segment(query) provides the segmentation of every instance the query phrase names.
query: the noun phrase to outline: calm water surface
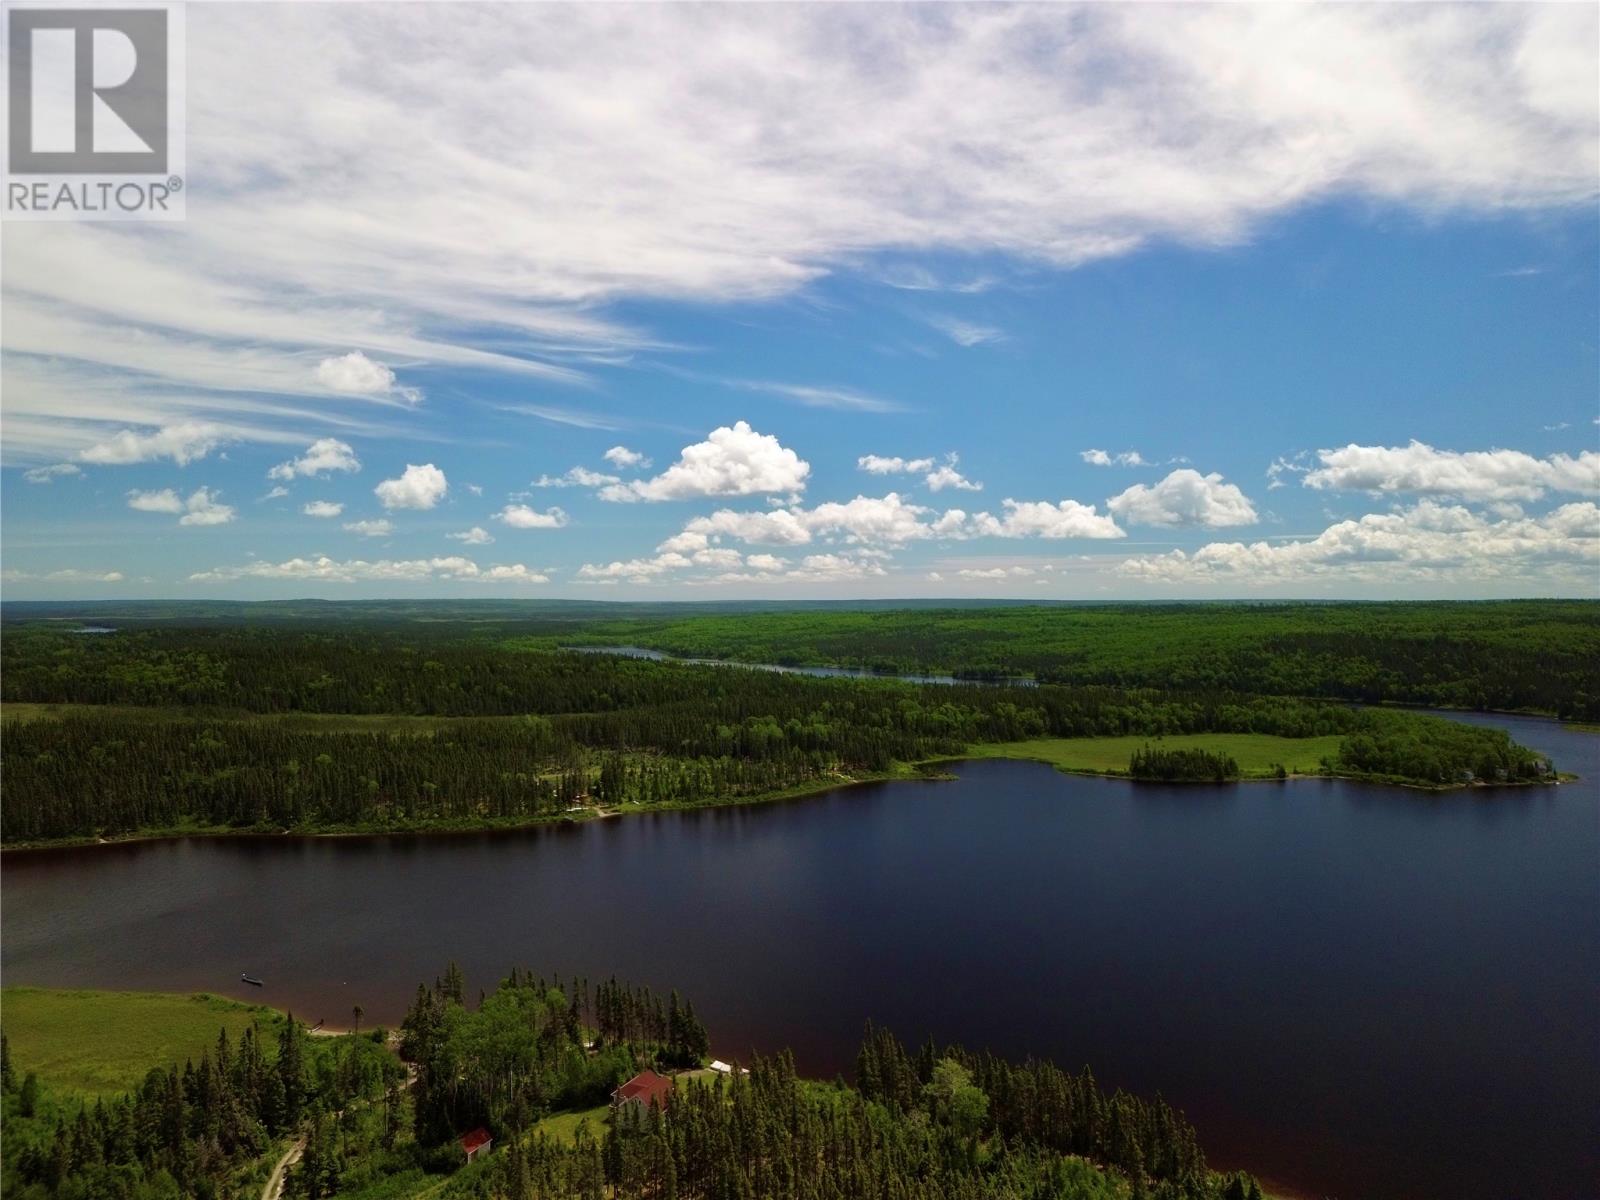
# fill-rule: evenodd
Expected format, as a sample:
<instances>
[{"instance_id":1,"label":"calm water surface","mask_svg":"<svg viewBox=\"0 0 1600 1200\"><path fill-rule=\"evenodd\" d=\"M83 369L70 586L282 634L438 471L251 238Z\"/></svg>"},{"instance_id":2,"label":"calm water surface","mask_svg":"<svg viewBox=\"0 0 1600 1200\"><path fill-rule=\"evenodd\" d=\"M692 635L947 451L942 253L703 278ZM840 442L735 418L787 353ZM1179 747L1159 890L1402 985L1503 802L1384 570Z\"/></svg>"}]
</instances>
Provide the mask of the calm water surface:
<instances>
[{"instance_id":1,"label":"calm water surface","mask_svg":"<svg viewBox=\"0 0 1600 1200\"><path fill-rule=\"evenodd\" d=\"M1580 1197L1600 1192L1600 799L1593 784L1433 796L1326 781L1181 789L1066 776L1030 763L982 762L958 767L959 781L870 785L788 804L634 817L514 834L375 839L205 839L4 856L2 964L5 982L226 992L340 1023L359 1002L371 1020L396 1021L417 984L457 959L474 987L489 987L510 965L683 987L695 998L723 1058L792 1045L810 1073L849 1071L864 1017L889 1024L910 1041L932 1036L1094 1067L1101 1081L1164 1094L1193 1118L1216 1165L1243 1165L1307 1192L1345 1197ZM1468 717L1499 725L1590 781L1600 778L1600 739L1529 719ZM241 970L264 977L263 991L239 985Z\"/></svg>"}]
</instances>

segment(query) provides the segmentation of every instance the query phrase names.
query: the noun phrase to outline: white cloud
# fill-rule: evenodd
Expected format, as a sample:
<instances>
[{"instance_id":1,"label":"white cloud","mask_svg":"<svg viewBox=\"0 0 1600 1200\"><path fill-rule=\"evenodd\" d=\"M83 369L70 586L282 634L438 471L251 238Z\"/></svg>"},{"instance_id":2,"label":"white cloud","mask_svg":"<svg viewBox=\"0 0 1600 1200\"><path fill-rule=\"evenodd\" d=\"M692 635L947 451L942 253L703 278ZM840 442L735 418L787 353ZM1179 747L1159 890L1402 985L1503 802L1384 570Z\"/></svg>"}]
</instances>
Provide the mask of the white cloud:
<instances>
[{"instance_id":1,"label":"white cloud","mask_svg":"<svg viewBox=\"0 0 1600 1200\"><path fill-rule=\"evenodd\" d=\"M1119 567L1122 574L1141 580L1166 583L1223 583L1233 586L1342 578L1375 582L1391 588L1420 580L1547 580L1592 587L1600 566L1600 508L1591 502L1572 502L1540 517L1512 516L1497 521L1464 508L1425 499L1410 509L1341 521L1307 540L1211 543L1189 554L1179 549L1163 555L1130 558Z\"/></svg>"},{"instance_id":2,"label":"white cloud","mask_svg":"<svg viewBox=\"0 0 1600 1200\"><path fill-rule=\"evenodd\" d=\"M925 483L929 490L936 492L949 488L970 491L982 491L983 484L968 480L955 468L956 456L950 455L949 460L932 471L925 476Z\"/></svg>"},{"instance_id":3,"label":"white cloud","mask_svg":"<svg viewBox=\"0 0 1600 1200\"><path fill-rule=\"evenodd\" d=\"M987 536L1007 538L1039 537L1046 539L1084 538L1095 539L1120 538L1126 536L1111 516L1098 514L1095 507L1069 499L1053 504L1049 502L1022 502L1008 498L1003 501L1005 516L998 518L987 512L980 512L971 518L967 536Z\"/></svg>"},{"instance_id":4,"label":"white cloud","mask_svg":"<svg viewBox=\"0 0 1600 1200\"><path fill-rule=\"evenodd\" d=\"M998 328L944 315L934 315L927 318L929 324L961 347L969 348L1005 340L1005 333Z\"/></svg>"},{"instance_id":5,"label":"white cloud","mask_svg":"<svg viewBox=\"0 0 1600 1200\"><path fill-rule=\"evenodd\" d=\"M1254 524L1259 519L1252 505L1237 486L1224 482L1221 474L1213 473L1203 476L1193 469L1180 468L1153 485L1136 484L1107 501L1108 511L1132 524L1174 527L1203 527L1210 528Z\"/></svg>"},{"instance_id":6,"label":"white cloud","mask_svg":"<svg viewBox=\"0 0 1600 1200\"><path fill-rule=\"evenodd\" d=\"M1140 466L1148 464L1138 451L1132 450L1111 454L1102 449L1080 450L1080 458L1089 465L1104 466Z\"/></svg>"},{"instance_id":7,"label":"white cloud","mask_svg":"<svg viewBox=\"0 0 1600 1200\"><path fill-rule=\"evenodd\" d=\"M184 501L184 514L177 523L182 526L206 526L230 523L235 519L236 512L233 507L217 502L215 494L205 487L200 487Z\"/></svg>"},{"instance_id":8,"label":"white cloud","mask_svg":"<svg viewBox=\"0 0 1600 1200\"><path fill-rule=\"evenodd\" d=\"M559 507L552 507L543 513L523 504L512 504L505 507L499 512L493 515L493 519L501 521L510 527L521 529L549 529L562 528L569 523L569 516Z\"/></svg>"},{"instance_id":9,"label":"white cloud","mask_svg":"<svg viewBox=\"0 0 1600 1200\"><path fill-rule=\"evenodd\" d=\"M481 545L492 544L495 540L489 532L481 527L475 526L465 531L450 533L446 535L449 539L457 540L469 545Z\"/></svg>"},{"instance_id":10,"label":"white cloud","mask_svg":"<svg viewBox=\"0 0 1600 1200\"><path fill-rule=\"evenodd\" d=\"M503 580L536 583L547 582L547 577L519 564L514 564L483 569L470 559L454 556L407 560L335 560L325 554L311 557L297 557L279 562L255 561L240 565L219 567L191 574L189 580L200 582L228 582L251 579L334 582L339 583L446 580L491 582Z\"/></svg>"},{"instance_id":11,"label":"white cloud","mask_svg":"<svg viewBox=\"0 0 1600 1200\"><path fill-rule=\"evenodd\" d=\"M82 474L82 470L72 463L59 463L25 470L23 476L26 482L33 484L49 484L59 477L75 476Z\"/></svg>"},{"instance_id":12,"label":"white cloud","mask_svg":"<svg viewBox=\"0 0 1600 1200\"><path fill-rule=\"evenodd\" d=\"M205 487L200 487L186 499L181 499L173 488L156 491L131 491L127 493L128 508L146 512L172 514L182 514L178 524L186 526L201 526L229 523L235 518L235 508L217 502L215 493Z\"/></svg>"},{"instance_id":13,"label":"white cloud","mask_svg":"<svg viewBox=\"0 0 1600 1200\"><path fill-rule=\"evenodd\" d=\"M684 447L677 462L653 479L610 485L598 492L602 499L617 501L639 500L658 501L714 496L737 496L757 494L791 494L803 491L811 468L794 451L782 446L776 437L755 432L746 421L737 421L734 426L714 429L705 441Z\"/></svg>"},{"instance_id":14,"label":"white cloud","mask_svg":"<svg viewBox=\"0 0 1600 1200\"><path fill-rule=\"evenodd\" d=\"M622 445L616 445L604 452L603 458L617 469L648 468L651 464L651 460L641 453L632 450Z\"/></svg>"},{"instance_id":15,"label":"white cloud","mask_svg":"<svg viewBox=\"0 0 1600 1200\"><path fill-rule=\"evenodd\" d=\"M349 444L333 438L322 438L312 443L301 457L278 464L268 471L268 478L287 481L298 477L317 477L332 471L347 472L358 472L362 465Z\"/></svg>"},{"instance_id":16,"label":"white cloud","mask_svg":"<svg viewBox=\"0 0 1600 1200\"><path fill-rule=\"evenodd\" d=\"M160 428L144 435L125 428L107 440L90 446L79 453L79 461L107 465L124 465L146 462L161 458L171 458L179 467L203 458L227 439L223 430L212 424L191 422Z\"/></svg>"},{"instance_id":17,"label":"white cloud","mask_svg":"<svg viewBox=\"0 0 1600 1200\"><path fill-rule=\"evenodd\" d=\"M894 545L930 536L929 526L921 519L931 511L924 507L907 503L896 493L891 492L879 499L859 495L846 503L830 502L820 504L813 509L796 513L806 529L813 533L842 535L850 542Z\"/></svg>"},{"instance_id":18,"label":"white cloud","mask_svg":"<svg viewBox=\"0 0 1600 1200\"><path fill-rule=\"evenodd\" d=\"M54 459L88 444L82 413L15 389L28 360L71 361L74 385L111 373L115 402L143 412L95 418L90 438L117 427L196 420L237 400L256 405L249 436L275 436L339 418L345 401L386 416L396 397L322 389L313 364L359 347L374 360L450 366L569 384L653 339L596 315L597 305L630 297L733 301L789 295L827 272L868 264L882 250L953 251L1066 268L1159 242L1206 248L1238 243L1281 215L1339 197L1423 212L1497 213L1592 205L1596 192L1596 17L1592 6L970 6L936 10L835 6L658 6L621 21L610 7L515 6L493 22L464 21L449 7L399 6L378 21L350 6L239 7L208 9L189 28L190 126L215 181L205 219L155 231L107 222L43 223L6 247L5 383L9 441ZM1362 87L1349 87L1349 63L1363 63ZM349 68L372 60L389 64L380 75Z\"/></svg>"},{"instance_id":19,"label":"white cloud","mask_svg":"<svg viewBox=\"0 0 1600 1200\"><path fill-rule=\"evenodd\" d=\"M9 569L0 573L0 579L7 581L31 581L93 583L110 583L121 582L126 578L122 572L113 570L109 571L90 570L78 568L63 568L44 573L40 573Z\"/></svg>"},{"instance_id":20,"label":"white cloud","mask_svg":"<svg viewBox=\"0 0 1600 1200\"><path fill-rule=\"evenodd\" d=\"M394 532L394 527L391 521L387 519L365 519L347 523L342 526L343 530L365 537L388 537Z\"/></svg>"},{"instance_id":21,"label":"white cloud","mask_svg":"<svg viewBox=\"0 0 1600 1200\"><path fill-rule=\"evenodd\" d=\"M318 500L309 502L302 507L302 513L310 517L327 519L339 517L345 507L343 503Z\"/></svg>"},{"instance_id":22,"label":"white cloud","mask_svg":"<svg viewBox=\"0 0 1600 1200\"><path fill-rule=\"evenodd\" d=\"M784 571L789 565L788 560L774 555L762 553L747 555L744 563L751 569L762 572L776 573Z\"/></svg>"},{"instance_id":23,"label":"white cloud","mask_svg":"<svg viewBox=\"0 0 1600 1200\"><path fill-rule=\"evenodd\" d=\"M269 491L258 498L257 503L286 497L290 494L288 489L283 486L279 485L271 488Z\"/></svg>"},{"instance_id":24,"label":"white cloud","mask_svg":"<svg viewBox=\"0 0 1600 1200\"><path fill-rule=\"evenodd\" d=\"M447 494L448 486L445 473L431 463L422 465L408 464L400 478L381 481L373 491L385 508L432 509Z\"/></svg>"},{"instance_id":25,"label":"white cloud","mask_svg":"<svg viewBox=\"0 0 1600 1200\"><path fill-rule=\"evenodd\" d=\"M1030 578L1035 575L1034 568L1019 565L1008 567L996 567L983 569L975 568L964 568L957 571L959 577L971 580L1001 580Z\"/></svg>"},{"instance_id":26,"label":"white cloud","mask_svg":"<svg viewBox=\"0 0 1600 1200\"><path fill-rule=\"evenodd\" d=\"M858 469L874 474L910 473L917 474L932 470L936 459L930 458L907 459L899 456L882 456L870 454L857 458Z\"/></svg>"},{"instance_id":27,"label":"white cloud","mask_svg":"<svg viewBox=\"0 0 1600 1200\"><path fill-rule=\"evenodd\" d=\"M1532 501L1551 491L1600 496L1600 453L1584 450L1575 458L1561 453L1542 459L1514 450L1459 452L1438 450L1415 439L1404 447L1361 446L1356 444L1316 452L1320 465L1305 475L1303 485L1319 489L1357 490L1383 494L1405 493L1477 501L1499 500Z\"/></svg>"},{"instance_id":28,"label":"white cloud","mask_svg":"<svg viewBox=\"0 0 1600 1200\"><path fill-rule=\"evenodd\" d=\"M932 491L937 492L948 488L971 491L981 491L984 485L969 480L955 468L960 456L953 452L946 455L943 463L938 465L932 457L910 459L899 456L862 455L857 460L858 469L874 474L885 475L898 473L923 475L925 485Z\"/></svg>"},{"instance_id":29,"label":"white cloud","mask_svg":"<svg viewBox=\"0 0 1600 1200\"><path fill-rule=\"evenodd\" d=\"M417 389L398 385L395 373L388 367L369 358L357 349L342 356L324 358L318 363L315 374L317 381L324 387L335 392L360 395L396 395L410 403L420 402L421 394Z\"/></svg>"},{"instance_id":30,"label":"white cloud","mask_svg":"<svg viewBox=\"0 0 1600 1200\"><path fill-rule=\"evenodd\" d=\"M866 394L856 389L833 385L804 385L762 381L740 380L723 380L727 385L746 390L776 395L807 407L875 413L895 413L907 411L906 407L898 402Z\"/></svg>"},{"instance_id":31,"label":"white cloud","mask_svg":"<svg viewBox=\"0 0 1600 1200\"><path fill-rule=\"evenodd\" d=\"M127 506L138 511L176 514L184 511L183 502L174 489L168 488L157 491L146 491L132 490L127 493Z\"/></svg>"},{"instance_id":32,"label":"white cloud","mask_svg":"<svg viewBox=\"0 0 1600 1200\"><path fill-rule=\"evenodd\" d=\"M559 488L576 486L587 487L599 487L620 482L619 477L593 471L581 466L574 466L561 476L542 475L532 482L531 486L542 488Z\"/></svg>"},{"instance_id":33,"label":"white cloud","mask_svg":"<svg viewBox=\"0 0 1600 1200\"><path fill-rule=\"evenodd\" d=\"M515 582L533 584L544 584L549 582L549 575L532 569L523 564L497 564L484 569L475 578L484 582Z\"/></svg>"}]
</instances>

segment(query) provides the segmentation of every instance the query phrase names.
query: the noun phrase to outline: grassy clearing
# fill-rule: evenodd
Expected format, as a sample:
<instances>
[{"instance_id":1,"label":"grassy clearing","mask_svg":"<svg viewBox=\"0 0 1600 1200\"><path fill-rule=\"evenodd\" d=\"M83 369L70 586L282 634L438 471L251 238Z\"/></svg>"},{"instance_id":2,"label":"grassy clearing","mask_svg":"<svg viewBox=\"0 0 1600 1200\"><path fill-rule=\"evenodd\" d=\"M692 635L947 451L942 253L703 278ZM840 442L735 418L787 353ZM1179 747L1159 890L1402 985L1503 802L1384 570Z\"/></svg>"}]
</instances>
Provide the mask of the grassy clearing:
<instances>
[{"instance_id":1,"label":"grassy clearing","mask_svg":"<svg viewBox=\"0 0 1600 1200\"><path fill-rule=\"evenodd\" d=\"M0 1015L17 1072L35 1071L52 1089L86 1095L120 1094L139 1083L151 1068L198 1058L214 1046L220 1029L226 1027L233 1040L254 1022L275 1026L282 1017L270 1008L242 1004L206 994L188 996L148 993L11 987L0 990Z\"/></svg>"},{"instance_id":2,"label":"grassy clearing","mask_svg":"<svg viewBox=\"0 0 1600 1200\"><path fill-rule=\"evenodd\" d=\"M580 1124L587 1121L589 1132L596 1140L604 1137L610 1112L609 1105L602 1105L589 1109L558 1113L546 1118L538 1123L533 1129L558 1143L568 1145L573 1144Z\"/></svg>"},{"instance_id":3,"label":"grassy clearing","mask_svg":"<svg viewBox=\"0 0 1600 1200\"><path fill-rule=\"evenodd\" d=\"M1243 777L1268 777L1279 763L1292 773L1318 772L1322 758L1337 758L1341 737L1337 735L1308 738L1287 738L1268 735L1216 733L1155 737L1139 736L1059 739L1051 738L1005 743L988 743L972 746L965 757L1021 759L1044 762L1064 770L1105 774L1126 772L1132 753L1146 745L1175 749L1200 749L1232 756L1238 763Z\"/></svg>"}]
</instances>

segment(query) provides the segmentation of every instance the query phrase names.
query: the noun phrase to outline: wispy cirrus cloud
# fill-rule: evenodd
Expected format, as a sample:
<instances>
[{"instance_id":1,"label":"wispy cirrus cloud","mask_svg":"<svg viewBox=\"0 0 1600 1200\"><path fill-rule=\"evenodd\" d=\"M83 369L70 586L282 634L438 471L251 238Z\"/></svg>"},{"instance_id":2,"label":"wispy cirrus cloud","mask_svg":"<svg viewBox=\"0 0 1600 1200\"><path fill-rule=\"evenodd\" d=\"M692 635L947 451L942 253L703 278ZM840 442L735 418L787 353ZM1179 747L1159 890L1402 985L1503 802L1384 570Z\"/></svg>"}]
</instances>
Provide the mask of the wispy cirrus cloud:
<instances>
[{"instance_id":1,"label":"wispy cirrus cloud","mask_svg":"<svg viewBox=\"0 0 1600 1200\"><path fill-rule=\"evenodd\" d=\"M1160 241L1212 247L1240 242L1274 215L1348 195L1423 211L1502 212L1590 204L1596 193L1595 14L1591 6L1191 6L1159 13L1140 7L973 6L939 11L828 6L634 9L511 7L491 22L463 21L451 7L396 6L381 15L335 6L203 6L189 23L191 150L211 171L207 219L158 230L125 223L41 223L6 246L6 454L58 461L118 430L218 418L219 396L238 397L229 419L241 440L313 436L322 424L366 420L392 429L425 371L446 367L568 386L658 340L602 313L622 299L739 301L777 298L877 255L944 250L1067 268ZM76 384L108 372L122 383L117 415L65 410L29 395L15 364L48 359ZM397 377L391 386L331 387L319 365L357 355ZM993 342L1000 330L962 317L944 332L969 347ZM417 171L417 145L450 148L447 168ZM821 386L809 401L847 407L871 396ZM1366 63L1361 89L1346 86L1350 61ZM379 77L347 66L374 58L389 65Z\"/></svg>"}]
</instances>

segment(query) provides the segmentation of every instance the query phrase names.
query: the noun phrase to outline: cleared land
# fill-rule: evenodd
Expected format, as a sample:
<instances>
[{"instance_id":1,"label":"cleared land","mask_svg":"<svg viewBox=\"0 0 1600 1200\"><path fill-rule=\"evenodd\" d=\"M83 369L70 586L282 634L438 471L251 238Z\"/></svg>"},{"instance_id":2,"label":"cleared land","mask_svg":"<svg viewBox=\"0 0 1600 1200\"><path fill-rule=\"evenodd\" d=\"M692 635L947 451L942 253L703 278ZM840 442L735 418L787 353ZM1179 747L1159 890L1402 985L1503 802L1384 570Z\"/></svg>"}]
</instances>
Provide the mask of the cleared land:
<instances>
[{"instance_id":1,"label":"cleared land","mask_svg":"<svg viewBox=\"0 0 1600 1200\"><path fill-rule=\"evenodd\" d=\"M1317 773L1323 758L1337 759L1342 738L1338 735L1304 738L1288 738L1269 735L1218 733L1160 737L1138 736L1055 739L1051 738L1007 743L988 743L972 746L965 757L1021 759L1043 762L1067 771L1101 773L1126 773L1132 754L1146 745L1171 749L1200 749L1233 757L1244 777L1270 777L1279 763L1290 773Z\"/></svg>"},{"instance_id":2,"label":"cleared land","mask_svg":"<svg viewBox=\"0 0 1600 1200\"><path fill-rule=\"evenodd\" d=\"M153 1066L195 1059L215 1047L219 1030L226 1026L233 1041L255 1021L275 1028L282 1016L266 1006L251 1006L205 994L188 996L138 992L86 991L15 987L0 989L0 1016L18 1069L34 1071L54 1089L90 1096L120 1094L139 1083Z\"/></svg>"}]
</instances>

